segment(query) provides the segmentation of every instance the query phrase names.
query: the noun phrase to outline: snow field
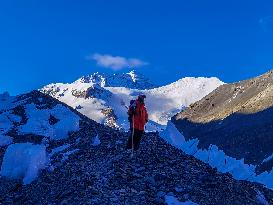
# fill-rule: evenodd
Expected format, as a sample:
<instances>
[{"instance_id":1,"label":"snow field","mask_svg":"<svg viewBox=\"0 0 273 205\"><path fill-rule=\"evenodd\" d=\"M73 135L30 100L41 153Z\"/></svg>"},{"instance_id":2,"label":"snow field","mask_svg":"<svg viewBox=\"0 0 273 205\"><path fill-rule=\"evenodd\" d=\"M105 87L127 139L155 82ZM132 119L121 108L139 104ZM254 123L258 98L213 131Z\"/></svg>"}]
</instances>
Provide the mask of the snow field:
<instances>
[{"instance_id":1,"label":"snow field","mask_svg":"<svg viewBox=\"0 0 273 205\"><path fill-rule=\"evenodd\" d=\"M71 111L62 105L58 104L52 109L42 109L44 110L37 109L35 104L30 104L26 106L26 113L28 120L26 124L18 128L18 132L21 134L32 134L44 136L49 138L52 140L58 140L67 138L69 133L70 132L79 131L79 123L80 117L75 114ZM52 125L49 122L50 115L54 116L55 118L59 120L56 124Z\"/></svg>"}]
</instances>

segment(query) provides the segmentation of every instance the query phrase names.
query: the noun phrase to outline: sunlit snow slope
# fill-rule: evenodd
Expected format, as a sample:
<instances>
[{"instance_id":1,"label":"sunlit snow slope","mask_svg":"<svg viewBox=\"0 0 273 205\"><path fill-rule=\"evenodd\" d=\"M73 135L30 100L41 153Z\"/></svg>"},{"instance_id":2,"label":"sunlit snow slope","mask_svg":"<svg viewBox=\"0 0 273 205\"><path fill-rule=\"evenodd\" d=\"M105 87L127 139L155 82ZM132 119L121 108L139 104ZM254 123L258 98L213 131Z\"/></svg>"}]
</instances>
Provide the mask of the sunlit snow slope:
<instances>
[{"instance_id":1,"label":"sunlit snow slope","mask_svg":"<svg viewBox=\"0 0 273 205\"><path fill-rule=\"evenodd\" d=\"M147 79L142 75L134 71L129 72L131 73L108 76L97 73L83 77L70 84L57 83L48 85L42 88L41 91L69 105L88 117L98 122L114 127L128 129L127 111L127 107L131 99L135 99L140 93L147 94L146 105L149 115L150 120L146 128L147 131L162 130L166 125L168 120L179 111L204 97L219 86L224 83L215 77L209 78L198 77L200 78L187 77L165 86L155 88L155 86Z\"/></svg>"}]
</instances>

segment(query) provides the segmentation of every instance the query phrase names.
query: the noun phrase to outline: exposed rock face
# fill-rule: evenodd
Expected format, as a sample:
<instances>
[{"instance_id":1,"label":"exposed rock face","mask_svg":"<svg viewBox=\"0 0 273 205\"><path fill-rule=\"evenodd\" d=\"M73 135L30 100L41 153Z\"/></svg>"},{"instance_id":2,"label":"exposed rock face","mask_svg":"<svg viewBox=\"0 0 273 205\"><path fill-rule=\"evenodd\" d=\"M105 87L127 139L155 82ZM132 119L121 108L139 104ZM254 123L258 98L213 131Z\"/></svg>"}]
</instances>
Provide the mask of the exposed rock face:
<instances>
[{"instance_id":1,"label":"exposed rock face","mask_svg":"<svg viewBox=\"0 0 273 205\"><path fill-rule=\"evenodd\" d=\"M84 99L88 98L88 96L87 92L88 94L87 90L81 90L73 89L71 92L72 95L78 98L84 98Z\"/></svg>"},{"instance_id":2,"label":"exposed rock face","mask_svg":"<svg viewBox=\"0 0 273 205\"><path fill-rule=\"evenodd\" d=\"M104 100L109 100L109 99L112 95L112 93L111 92L107 90L102 87L98 86L95 83L95 85L87 89L87 97L96 98Z\"/></svg>"},{"instance_id":3,"label":"exposed rock face","mask_svg":"<svg viewBox=\"0 0 273 205\"><path fill-rule=\"evenodd\" d=\"M211 144L215 144L228 155L239 159L244 158L247 163L258 165L257 172L266 171L270 171L273 165L273 160L268 161L265 165L262 161L273 153L273 107L273 71L270 71L259 77L231 84L224 84L198 102L192 104L189 108L173 117L172 121L176 124L177 128L181 131L187 139L192 138L198 138L200 141L199 146L206 149Z\"/></svg>"},{"instance_id":4,"label":"exposed rock face","mask_svg":"<svg viewBox=\"0 0 273 205\"><path fill-rule=\"evenodd\" d=\"M106 117L106 120L104 124L107 126L109 126L109 127L117 129L118 127L117 122L116 124L117 120L117 116L115 114L113 109L111 108L105 108L107 109L103 109L102 112Z\"/></svg>"},{"instance_id":5,"label":"exposed rock face","mask_svg":"<svg viewBox=\"0 0 273 205\"><path fill-rule=\"evenodd\" d=\"M57 94L60 92L60 88L53 84L49 85L48 85L46 90L45 88L42 92L47 95L53 96L57 98Z\"/></svg>"},{"instance_id":6,"label":"exposed rock face","mask_svg":"<svg viewBox=\"0 0 273 205\"><path fill-rule=\"evenodd\" d=\"M99 86L104 87L106 83L105 80L106 82L106 76L103 74L101 74L97 72L98 73L96 73L86 76L81 77L79 80L81 83L91 83L101 85Z\"/></svg>"},{"instance_id":7,"label":"exposed rock face","mask_svg":"<svg viewBox=\"0 0 273 205\"><path fill-rule=\"evenodd\" d=\"M26 186L22 186L20 181L16 180L11 181L0 177L0 204L7 204L165 204L164 196L174 196L181 201L189 200L201 204L259 204L257 196L263 196L269 204L273 204L273 192L260 185L243 181L236 181L228 174L221 174L207 165L184 153L168 144L155 133L146 134L143 138L140 149L132 159L125 147L129 134L106 127L91 120L74 110L72 111L80 116L80 130L69 134L69 138L55 141L44 140L35 142L45 144L50 157L50 163L47 170L43 170L37 180ZM36 91L20 97L23 103L34 103L42 109L50 109L61 102ZM27 119L24 113L24 105L13 109L14 113L23 118L19 124L26 124ZM21 139L20 143L30 141L15 131L13 135L14 140ZM1 163L6 147L0 147L0 162ZM91 143L98 136L101 143L93 147ZM53 125L58 121L50 116L50 120ZM32 136L38 138L42 136Z\"/></svg>"},{"instance_id":8,"label":"exposed rock face","mask_svg":"<svg viewBox=\"0 0 273 205\"><path fill-rule=\"evenodd\" d=\"M105 99L109 99L111 97L112 93L110 91L106 90L102 87L96 84L93 85L85 89L73 89L71 92L74 97L87 99L88 98L92 98Z\"/></svg>"}]
</instances>

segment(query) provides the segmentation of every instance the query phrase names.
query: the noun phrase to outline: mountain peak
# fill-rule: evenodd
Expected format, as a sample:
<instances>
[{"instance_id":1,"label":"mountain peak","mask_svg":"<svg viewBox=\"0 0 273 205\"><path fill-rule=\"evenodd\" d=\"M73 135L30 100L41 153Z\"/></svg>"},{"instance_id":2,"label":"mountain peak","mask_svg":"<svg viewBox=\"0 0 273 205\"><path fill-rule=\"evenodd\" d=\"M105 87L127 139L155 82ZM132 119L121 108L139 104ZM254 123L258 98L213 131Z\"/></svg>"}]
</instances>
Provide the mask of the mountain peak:
<instances>
[{"instance_id":1,"label":"mountain peak","mask_svg":"<svg viewBox=\"0 0 273 205\"><path fill-rule=\"evenodd\" d=\"M105 86L105 82L106 78L105 74L102 74L98 72L95 72L95 73L85 76L82 77L75 82L86 83L88 83L97 84L103 87Z\"/></svg>"},{"instance_id":2,"label":"mountain peak","mask_svg":"<svg viewBox=\"0 0 273 205\"><path fill-rule=\"evenodd\" d=\"M136 82L142 80L148 80L143 74L135 70L133 70L127 73L126 74L130 76L133 82Z\"/></svg>"},{"instance_id":3,"label":"mountain peak","mask_svg":"<svg viewBox=\"0 0 273 205\"><path fill-rule=\"evenodd\" d=\"M149 89L157 87L147 78L142 74L134 70L133 70L127 73L120 73L110 74L108 75L97 72L93 73L93 74L81 77L80 79L75 82L86 83L90 83L99 85L102 87L125 87L133 89Z\"/></svg>"},{"instance_id":4,"label":"mountain peak","mask_svg":"<svg viewBox=\"0 0 273 205\"><path fill-rule=\"evenodd\" d=\"M154 88L156 87L151 81L142 74L141 73L136 71L137 70L133 70L127 73L118 73L108 77L107 80L107 85L110 87L125 87L133 89L140 89L142 90Z\"/></svg>"},{"instance_id":5,"label":"mountain peak","mask_svg":"<svg viewBox=\"0 0 273 205\"><path fill-rule=\"evenodd\" d=\"M140 75L134 70L130 71L129 73L127 73L131 78L133 81L134 82L138 81L137 80L137 76Z\"/></svg>"}]
</instances>

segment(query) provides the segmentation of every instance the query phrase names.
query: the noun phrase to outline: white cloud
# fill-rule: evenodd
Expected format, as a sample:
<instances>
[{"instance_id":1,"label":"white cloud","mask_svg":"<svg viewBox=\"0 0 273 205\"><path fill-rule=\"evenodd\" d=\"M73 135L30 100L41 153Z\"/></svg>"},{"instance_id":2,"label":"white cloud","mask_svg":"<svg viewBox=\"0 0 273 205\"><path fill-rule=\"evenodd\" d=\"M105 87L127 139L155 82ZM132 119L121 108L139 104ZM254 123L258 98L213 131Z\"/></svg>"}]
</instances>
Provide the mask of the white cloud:
<instances>
[{"instance_id":1,"label":"white cloud","mask_svg":"<svg viewBox=\"0 0 273 205\"><path fill-rule=\"evenodd\" d=\"M109 68L115 71L120 70L124 68L136 68L144 66L148 64L148 63L143 61L139 59L133 58L127 58L119 56L111 56L113 55L94 53L96 54L91 55L86 58L89 60L95 60L98 66L102 67Z\"/></svg>"}]
</instances>

